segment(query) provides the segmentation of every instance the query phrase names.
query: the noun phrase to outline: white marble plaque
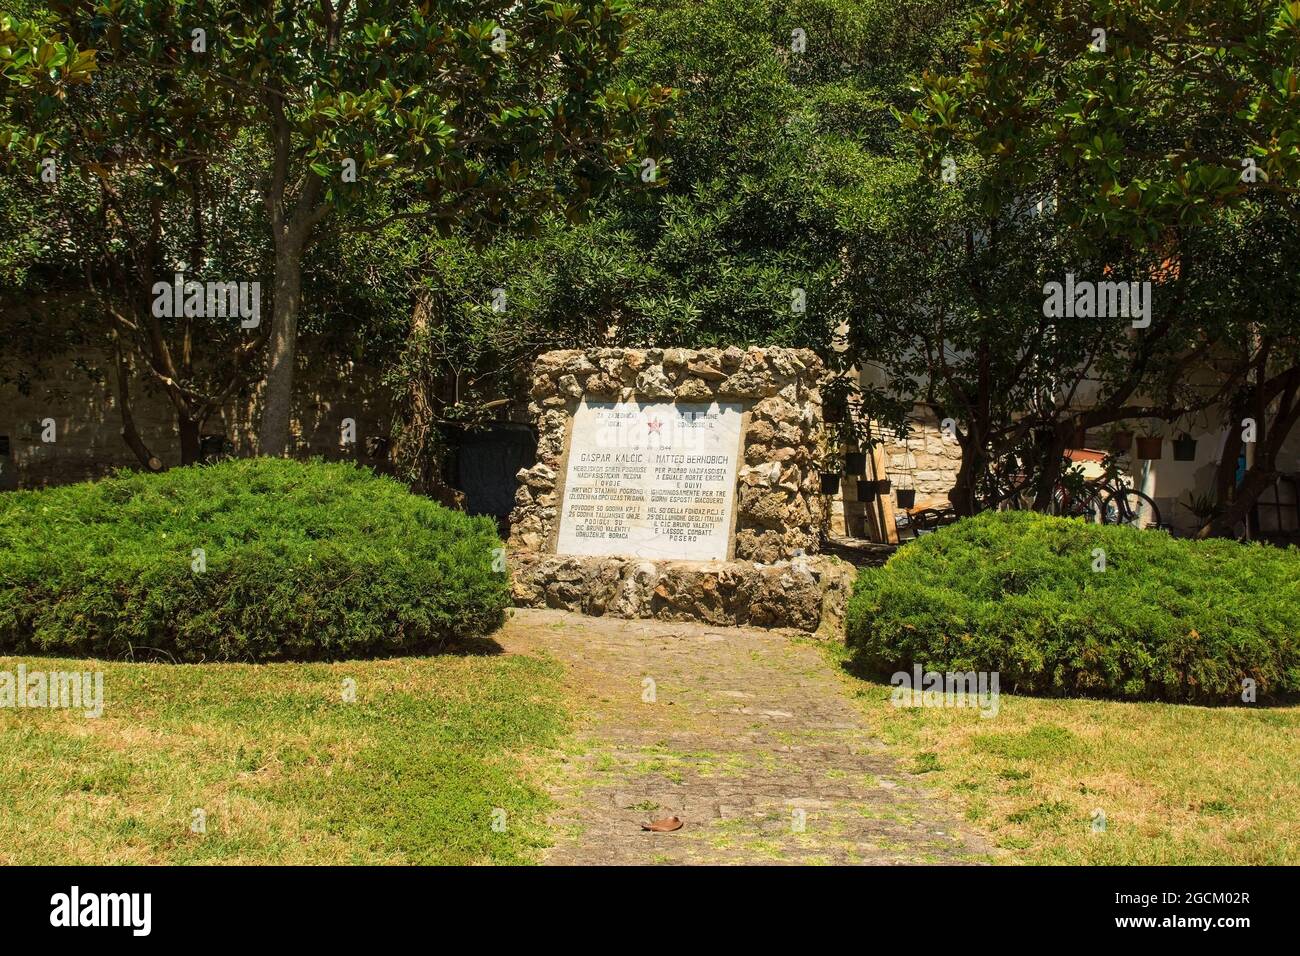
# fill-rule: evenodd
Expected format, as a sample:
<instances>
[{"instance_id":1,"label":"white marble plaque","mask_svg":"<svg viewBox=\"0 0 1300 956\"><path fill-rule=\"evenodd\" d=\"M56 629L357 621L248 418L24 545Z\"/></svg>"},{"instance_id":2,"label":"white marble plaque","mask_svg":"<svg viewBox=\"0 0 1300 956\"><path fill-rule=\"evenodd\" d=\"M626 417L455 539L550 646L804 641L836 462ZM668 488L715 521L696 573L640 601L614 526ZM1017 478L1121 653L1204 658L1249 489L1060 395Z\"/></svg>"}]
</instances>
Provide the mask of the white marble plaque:
<instances>
[{"instance_id":1,"label":"white marble plaque","mask_svg":"<svg viewBox=\"0 0 1300 956\"><path fill-rule=\"evenodd\" d=\"M602 403L582 401L574 417L563 494L557 552L561 554L634 556L655 559L707 560L726 559L730 542L741 434L742 408L739 403L635 402Z\"/></svg>"}]
</instances>

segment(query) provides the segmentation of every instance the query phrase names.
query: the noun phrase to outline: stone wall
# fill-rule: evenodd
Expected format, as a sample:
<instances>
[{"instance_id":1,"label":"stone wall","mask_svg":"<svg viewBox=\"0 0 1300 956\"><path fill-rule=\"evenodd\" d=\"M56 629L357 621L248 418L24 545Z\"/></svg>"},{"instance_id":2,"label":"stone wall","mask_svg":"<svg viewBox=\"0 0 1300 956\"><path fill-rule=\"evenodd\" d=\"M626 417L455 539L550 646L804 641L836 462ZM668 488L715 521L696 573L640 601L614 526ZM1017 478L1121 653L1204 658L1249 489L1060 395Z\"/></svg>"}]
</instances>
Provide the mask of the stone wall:
<instances>
[{"instance_id":1,"label":"stone wall","mask_svg":"<svg viewBox=\"0 0 1300 956\"><path fill-rule=\"evenodd\" d=\"M4 306L5 328L33 326L50 332L38 342L39 354L33 357L14 347L0 357L0 437L8 438L9 456L0 460L0 488L32 488L100 477L119 467L139 468L141 464L122 439L115 377L111 357L87 341L68 343L59 331L70 325L70 306L62 300L35 300L28 304ZM326 350L314 348L310 336L301 337L291 427L294 454L374 463L367 453L367 438L385 436L391 415L379 372L358 363L337 359ZM180 464L174 405L144 375L136 375L131 384L132 415L145 444L168 467ZM233 396L204 426L204 434L226 435L239 455L254 451L258 387ZM341 425L346 417L356 421L356 444L343 444ZM42 421L54 419L55 441L43 441Z\"/></svg>"},{"instance_id":2,"label":"stone wall","mask_svg":"<svg viewBox=\"0 0 1300 956\"><path fill-rule=\"evenodd\" d=\"M639 349L608 348L546 352L536 362L529 409L538 427L537 464L520 472L516 506L511 516L511 551L537 553L552 549L558 529L562 479L561 469L569 423L584 396L599 401L721 401L742 403L747 410L738 480L735 546L735 560L769 563L817 551L826 516L816 468L816 443L821 424L820 382L824 367L815 353L801 348Z\"/></svg>"},{"instance_id":3,"label":"stone wall","mask_svg":"<svg viewBox=\"0 0 1300 956\"><path fill-rule=\"evenodd\" d=\"M887 463L886 467L894 488L906 487L909 479L916 491L916 508L930 507L941 508L949 505L949 494L956 484L957 473L961 463L961 448L956 439L944 437L937 418L927 406L916 405L909 417L911 428L909 437L905 439L890 437L882 444Z\"/></svg>"},{"instance_id":4,"label":"stone wall","mask_svg":"<svg viewBox=\"0 0 1300 956\"><path fill-rule=\"evenodd\" d=\"M516 606L566 609L597 616L607 615L634 619L689 620L724 626L783 627L838 636L855 575L852 565L826 554L768 565L745 562L656 562L637 558L572 556L522 553L511 555L512 595Z\"/></svg>"}]
</instances>

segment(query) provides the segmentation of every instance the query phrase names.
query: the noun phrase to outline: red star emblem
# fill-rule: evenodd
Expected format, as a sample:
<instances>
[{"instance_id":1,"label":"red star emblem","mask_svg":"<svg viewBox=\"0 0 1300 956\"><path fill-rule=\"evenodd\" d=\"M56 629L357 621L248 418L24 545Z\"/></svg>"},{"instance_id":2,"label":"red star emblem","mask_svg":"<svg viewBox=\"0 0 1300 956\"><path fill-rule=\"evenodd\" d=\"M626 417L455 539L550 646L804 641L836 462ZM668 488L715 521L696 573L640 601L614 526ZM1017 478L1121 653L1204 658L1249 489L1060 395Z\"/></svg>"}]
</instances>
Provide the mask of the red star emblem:
<instances>
[{"instance_id":1,"label":"red star emblem","mask_svg":"<svg viewBox=\"0 0 1300 956\"><path fill-rule=\"evenodd\" d=\"M660 433L663 423L657 419L648 421L647 425L650 433Z\"/></svg>"}]
</instances>

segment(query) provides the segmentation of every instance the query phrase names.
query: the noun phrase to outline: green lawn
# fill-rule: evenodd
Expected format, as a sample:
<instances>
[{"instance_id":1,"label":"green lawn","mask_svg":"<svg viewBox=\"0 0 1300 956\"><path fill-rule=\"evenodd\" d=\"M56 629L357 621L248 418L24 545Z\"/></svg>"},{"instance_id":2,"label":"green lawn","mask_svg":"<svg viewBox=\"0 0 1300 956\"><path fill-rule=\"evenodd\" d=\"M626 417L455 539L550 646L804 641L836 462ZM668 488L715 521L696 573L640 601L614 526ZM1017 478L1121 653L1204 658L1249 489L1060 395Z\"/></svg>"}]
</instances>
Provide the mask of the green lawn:
<instances>
[{"instance_id":1,"label":"green lawn","mask_svg":"<svg viewBox=\"0 0 1300 956\"><path fill-rule=\"evenodd\" d=\"M550 804L537 783L568 724L562 702L561 667L552 661L519 655L443 656L332 664L200 665L125 664L45 658L0 658L0 671L103 669L106 711L98 720L61 710L0 710L0 863L517 863L533 861L548 841L542 822ZM1223 708L1034 698L1003 693L997 718L981 719L974 710L893 708L888 684L850 678L848 684L876 730L924 783L953 798L1012 860L1033 863L1299 863L1300 850L1300 706ZM195 807L207 812L207 833L190 832ZM344 680L356 681L356 703L342 701ZM1093 832L1092 813L1105 811L1106 831ZM504 831L491 828L495 808L506 810Z\"/></svg>"},{"instance_id":2,"label":"green lawn","mask_svg":"<svg viewBox=\"0 0 1300 956\"><path fill-rule=\"evenodd\" d=\"M546 842L543 821L549 800L535 784L538 762L566 729L558 663L525 656L445 656L329 664L209 665L126 664L63 659L0 657L0 671L15 672L20 661L33 670L104 670L105 709L98 720L62 710L0 709L0 864L182 863L390 863L461 864L530 862ZM206 812L206 834L190 832L195 807ZM355 680L355 703L343 702L344 681ZM493 810L505 809L504 830L493 830Z\"/></svg>"},{"instance_id":3,"label":"green lawn","mask_svg":"<svg viewBox=\"0 0 1300 956\"><path fill-rule=\"evenodd\" d=\"M924 783L955 799L973 824L988 833L1011 861L1046 864L1300 864L1300 706L1205 707L1169 704L1038 698L1002 693L998 716L984 719L971 709L893 707L888 684L852 678L851 687L877 731ZM1093 813L1100 809L1105 815L1105 832L1093 832Z\"/></svg>"}]
</instances>

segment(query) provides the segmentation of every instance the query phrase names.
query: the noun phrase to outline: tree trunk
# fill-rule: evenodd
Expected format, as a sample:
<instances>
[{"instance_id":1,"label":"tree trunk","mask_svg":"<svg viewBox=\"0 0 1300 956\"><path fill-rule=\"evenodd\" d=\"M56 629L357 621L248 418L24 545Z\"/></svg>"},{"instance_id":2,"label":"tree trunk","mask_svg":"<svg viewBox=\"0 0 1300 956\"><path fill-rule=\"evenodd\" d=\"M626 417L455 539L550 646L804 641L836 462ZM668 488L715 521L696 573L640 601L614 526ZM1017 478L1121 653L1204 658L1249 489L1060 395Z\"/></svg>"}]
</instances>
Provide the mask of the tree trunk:
<instances>
[{"instance_id":1,"label":"tree trunk","mask_svg":"<svg viewBox=\"0 0 1300 956\"><path fill-rule=\"evenodd\" d=\"M1282 376L1283 387L1275 416L1271 422L1266 419L1268 403L1260 399L1264 387L1257 385L1253 396L1257 419L1257 441L1254 459L1234 493L1231 503L1198 531L1197 538L1234 536L1236 524L1246 520L1251 509L1266 490L1274 484L1280 474L1277 465L1278 456L1291 431L1300 420L1300 401L1295 400L1300 387L1300 369L1290 369ZM1234 433L1230 433L1216 478L1222 481L1228 473L1229 453L1234 470L1241 443L1235 414L1230 426Z\"/></svg>"},{"instance_id":2,"label":"tree trunk","mask_svg":"<svg viewBox=\"0 0 1300 956\"><path fill-rule=\"evenodd\" d=\"M976 491L976 485L981 467L980 456L973 442L963 443L961 459L954 487L950 495L951 504L959 517L968 517L975 514L978 506Z\"/></svg>"},{"instance_id":3,"label":"tree trunk","mask_svg":"<svg viewBox=\"0 0 1300 956\"><path fill-rule=\"evenodd\" d=\"M1234 537L1237 524L1246 521L1251 510L1259 498L1277 479L1279 473L1274 469L1254 466L1247 470L1232 502L1199 531L1197 537Z\"/></svg>"},{"instance_id":4,"label":"tree trunk","mask_svg":"<svg viewBox=\"0 0 1300 956\"><path fill-rule=\"evenodd\" d=\"M262 455L283 456L289 452L289 446L296 353L296 328L301 299L301 265L302 243L287 238L276 253L272 323L261 425L259 432L259 450Z\"/></svg>"},{"instance_id":5,"label":"tree trunk","mask_svg":"<svg viewBox=\"0 0 1300 956\"><path fill-rule=\"evenodd\" d=\"M183 413L178 413L177 422L180 442L181 466L196 464L201 458L201 422Z\"/></svg>"},{"instance_id":6,"label":"tree trunk","mask_svg":"<svg viewBox=\"0 0 1300 956\"><path fill-rule=\"evenodd\" d=\"M155 472L163 470L162 462L148 449L139 433L134 421L129 392L129 373L118 335L114 333L114 351L117 376L118 407L122 423L121 434L125 442L146 469Z\"/></svg>"},{"instance_id":7,"label":"tree trunk","mask_svg":"<svg viewBox=\"0 0 1300 956\"><path fill-rule=\"evenodd\" d=\"M1216 470L1212 492L1216 502L1227 502L1235 486L1236 472L1242 448L1241 433L1241 416L1235 408L1230 414L1227 433L1220 459Z\"/></svg>"},{"instance_id":8,"label":"tree trunk","mask_svg":"<svg viewBox=\"0 0 1300 956\"><path fill-rule=\"evenodd\" d=\"M1037 476L1034 483L1035 491L1033 510L1037 512L1047 514L1051 513L1056 487L1061 474L1066 446L1074 428L1072 419L1062 423L1058 423L1045 450L1041 450L1036 464Z\"/></svg>"}]
</instances>

